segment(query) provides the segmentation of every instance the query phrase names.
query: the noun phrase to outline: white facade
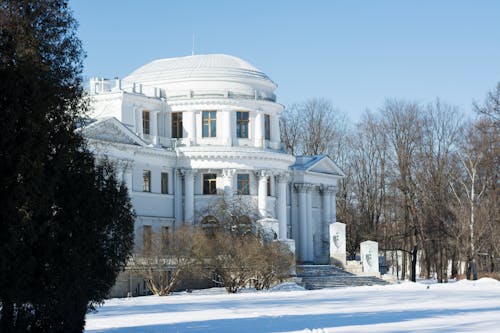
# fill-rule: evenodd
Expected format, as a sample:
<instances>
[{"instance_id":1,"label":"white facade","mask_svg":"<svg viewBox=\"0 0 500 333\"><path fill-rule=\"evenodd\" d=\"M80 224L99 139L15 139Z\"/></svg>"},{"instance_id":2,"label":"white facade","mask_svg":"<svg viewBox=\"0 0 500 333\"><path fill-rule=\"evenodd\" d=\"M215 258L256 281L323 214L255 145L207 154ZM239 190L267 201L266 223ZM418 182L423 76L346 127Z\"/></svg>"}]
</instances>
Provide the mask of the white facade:
<instances>
[{"instance_id":1,"label":"white facade","mask_svg":"<svg viewBox=\"0 0 500 333\"><path fill-rule=\"evenodd\" d=\"M171 231L183 223L201 224L208 205L222 192L228 200L241 196L254 207L260 219L277 220L279 239L295 240L296 255L298 262L329 263L329 224L336 222L335 197L337 182L344 174L328 156L296 157L283 152L280 140L279 119L284 107L275 101L276 84L263 73L243 60L231 56L214 54L165 59L154 61L141 67L122 80L92 79L90 89L93 122L83 128L82 132L97 156L115 161L120 175L128 186L136 214L136 245L140 250L144 226L157 230L167 227Z\"/></svg>"}]
</instances>

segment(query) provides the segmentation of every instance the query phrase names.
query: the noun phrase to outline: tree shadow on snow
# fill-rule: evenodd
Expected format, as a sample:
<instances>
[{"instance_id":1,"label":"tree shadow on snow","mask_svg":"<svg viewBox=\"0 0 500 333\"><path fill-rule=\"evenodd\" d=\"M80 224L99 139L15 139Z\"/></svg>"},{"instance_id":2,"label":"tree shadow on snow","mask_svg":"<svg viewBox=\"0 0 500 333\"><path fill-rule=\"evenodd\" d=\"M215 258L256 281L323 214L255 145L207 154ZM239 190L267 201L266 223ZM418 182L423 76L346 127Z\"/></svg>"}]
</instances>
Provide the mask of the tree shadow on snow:
<instances>
[{"instance_id":1,"label":"tree shadow on snow","mask_svg":"<svg viewBox=\"0 0 500 333\"><path fill-rule=\"evenodd\" d=\"M251 333L260 332L264 333L296 331L323 328L339 328L357 325L370 325L400 323L405 321L443 317L476 312L500 311L500 307L487 308L428 310L392 312L374 312L358 313L354 315L344 314L293 315L283 316L268 316L252 318L217 319L215 320L193 321L171 324L158 324L100 330L84 331L88 333L134 333L197 332L226 332ZM455 332L459 327L464 329L464 323L453 324L451 321L448 328L439 328L439 332ZM392 330L388 328L387 332L403 332L409 330L399 327ZM165 316L172 315L166 312ZM414 329L416 327L408 327Z\"/></svg>"}]
</instances>

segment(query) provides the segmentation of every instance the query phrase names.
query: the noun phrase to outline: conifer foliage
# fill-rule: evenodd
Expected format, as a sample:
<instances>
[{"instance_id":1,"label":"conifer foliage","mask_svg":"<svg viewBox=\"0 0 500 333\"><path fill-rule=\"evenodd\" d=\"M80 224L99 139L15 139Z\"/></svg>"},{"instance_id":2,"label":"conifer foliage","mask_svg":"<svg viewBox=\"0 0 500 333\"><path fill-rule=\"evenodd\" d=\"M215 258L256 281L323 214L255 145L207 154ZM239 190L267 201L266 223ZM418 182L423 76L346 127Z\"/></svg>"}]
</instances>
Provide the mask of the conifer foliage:
<instances>
[{"instance_id":1,"label":"conifer foliage","mask_svg":"<svg viewBox=\"0 0 500 333\"><path fill-rule=\"evenodd\" d=\"M82 332L85 316L89 308L102 301L129 256L133 243L133 214L126 187L115 177L112 165L106 162L97 165L76 128L85 110L81 77L83 50L75 34L77 25L65 0L26 1L22 0L0 0L0 195L1 199L0 224L0 332Z\"/></svg>"}]
</instances>

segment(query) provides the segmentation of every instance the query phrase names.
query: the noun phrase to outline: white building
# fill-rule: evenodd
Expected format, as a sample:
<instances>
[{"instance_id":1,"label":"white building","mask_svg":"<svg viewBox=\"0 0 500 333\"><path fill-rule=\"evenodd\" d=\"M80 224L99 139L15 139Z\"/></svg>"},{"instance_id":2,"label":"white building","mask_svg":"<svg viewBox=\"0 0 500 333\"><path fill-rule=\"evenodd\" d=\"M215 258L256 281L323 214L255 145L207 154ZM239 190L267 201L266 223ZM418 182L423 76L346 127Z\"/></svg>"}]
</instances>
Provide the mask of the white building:
<instances>
[{"instance_id":1,"label":"white building","mask_svg":"<svg viewBox=\"0 0 500 333\"><path fill-rule=\"evenodd\" d=\"M96 121L83 128L83 133L97 156L106 157L116 162L121 176L128 186L137 217L135 226L136 246L140 249L144 235L155 231L168 232L183 223L200 224L205 217L203 213L217 194L223 192L227 200L240 195L253 205L260 218L274 228L279 240L295 240L296 257L299 262L329 263L329 224L336 221L335 198L338 181L344 174L328 156L311 156L297 157L284 153L280 139L280 115L285 107L276 102L276 84L265 74L243 60L229 55L211 54L157 60L140 67L122 80L92 79L90 85L92 116Z\"/></svg>"}]
</instances>

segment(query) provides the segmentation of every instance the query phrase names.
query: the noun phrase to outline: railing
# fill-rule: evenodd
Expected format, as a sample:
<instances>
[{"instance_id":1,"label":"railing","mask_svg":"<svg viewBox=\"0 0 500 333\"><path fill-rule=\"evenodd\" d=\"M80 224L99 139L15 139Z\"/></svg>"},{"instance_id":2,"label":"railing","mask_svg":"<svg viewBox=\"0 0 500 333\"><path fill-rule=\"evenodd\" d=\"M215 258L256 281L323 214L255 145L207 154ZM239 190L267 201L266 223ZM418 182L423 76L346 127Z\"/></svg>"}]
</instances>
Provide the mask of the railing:
<instances>
[{"instance_id":1,"label":"railing","mask_svg":"<svg viewBox=\"0 0 500 333\"><path fill-rule=\"evenodd\" d=\"M127 81L116 78L113 80L102 78L91 78L89 82L89 91L92 96L115 91L124 91L156 98L164 98L170 100L203 99L237 99L258 100L276 102L276 95L273 93L264 92L255 90L253 94L248 94L235 92L228 90L189 90L178 92L171 94L164 89L139 83Z\"/></svg>"}]
</instances>

